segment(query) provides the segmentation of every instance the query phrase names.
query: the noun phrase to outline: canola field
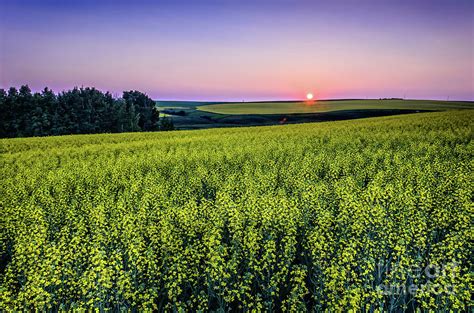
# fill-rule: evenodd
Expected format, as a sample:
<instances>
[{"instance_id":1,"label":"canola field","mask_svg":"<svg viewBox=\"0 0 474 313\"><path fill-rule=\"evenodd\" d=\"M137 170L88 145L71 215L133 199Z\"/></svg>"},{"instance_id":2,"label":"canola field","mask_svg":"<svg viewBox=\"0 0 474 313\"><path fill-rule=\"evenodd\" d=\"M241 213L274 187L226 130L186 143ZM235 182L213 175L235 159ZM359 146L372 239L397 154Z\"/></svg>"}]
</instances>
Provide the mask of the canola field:
<instances>
[{"instance_id":1,"label":"canola field","mask_svg":"<svg viewBox=\"0 0 474 313\"><path fill-rule=\"evenodd\" d=\"M473 212L474 151L473 132L474 110L465 110L310 124L152 133L68 136L45 138L4 139L0 141L2 175L0 179L0 310L60 310L255 311L364 311L371 312L408 310L467 311L472 308Z\"/></svg>"}]
</instances>

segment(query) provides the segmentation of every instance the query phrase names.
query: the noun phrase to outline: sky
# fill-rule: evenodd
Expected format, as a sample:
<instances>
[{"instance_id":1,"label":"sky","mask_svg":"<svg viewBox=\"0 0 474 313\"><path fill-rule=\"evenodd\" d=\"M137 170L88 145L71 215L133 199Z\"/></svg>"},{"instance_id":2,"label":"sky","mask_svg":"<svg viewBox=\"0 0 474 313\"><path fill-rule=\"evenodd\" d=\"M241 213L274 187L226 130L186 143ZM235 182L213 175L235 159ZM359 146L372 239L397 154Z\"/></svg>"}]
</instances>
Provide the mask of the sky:
<instances>
[{"instance_id":1,"label":"sky","mask_svg":"<svg viewBox=\"0 0 474 313\"><path fill-rule=\"evenodd\" d=\"M167 100L236 101L301 99L310 91L319 99L402 97L416 99L443 99L474 100L474 1L402 0L395 1L385 0L308 1L304 0L246 0L102 1L0 0L0 89L28 84L32 90L40 90L47 86L57 92L79 86L91 86L120 95L123 90L141 90L155 99Z\"/></svg>"}]
</instances>

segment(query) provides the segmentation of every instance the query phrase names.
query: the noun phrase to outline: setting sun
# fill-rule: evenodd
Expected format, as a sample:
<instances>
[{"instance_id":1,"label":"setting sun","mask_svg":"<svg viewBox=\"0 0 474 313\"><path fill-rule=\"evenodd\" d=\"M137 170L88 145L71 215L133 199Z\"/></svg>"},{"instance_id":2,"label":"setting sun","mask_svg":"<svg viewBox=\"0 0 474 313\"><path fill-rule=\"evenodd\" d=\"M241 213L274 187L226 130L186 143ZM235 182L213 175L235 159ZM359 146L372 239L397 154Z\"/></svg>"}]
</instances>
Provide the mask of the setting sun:
<instances>
[{"instance_id":1,"label":"setting sun","mask_svg":"<svg viewBox=\"0 0 474 313\"><path fill-rule=\"evenodd\" d=\"M313 94L311 93L307 93L306 97L308 100L312 100L313 98Z\"/></svg>"}]
</instances>

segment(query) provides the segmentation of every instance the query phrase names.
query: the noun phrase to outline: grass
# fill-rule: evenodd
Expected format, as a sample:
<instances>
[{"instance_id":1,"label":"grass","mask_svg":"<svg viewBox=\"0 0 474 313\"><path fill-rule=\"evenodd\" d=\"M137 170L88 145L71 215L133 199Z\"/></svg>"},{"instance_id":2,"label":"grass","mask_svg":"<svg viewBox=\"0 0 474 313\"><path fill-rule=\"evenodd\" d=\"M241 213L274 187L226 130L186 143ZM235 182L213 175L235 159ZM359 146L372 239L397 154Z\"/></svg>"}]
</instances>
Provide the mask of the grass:
<instances>
[{"instance_id":1,"label":"grass","mask_svg":"<svg viewBox=\"0 0 474 313\"><path fill-rule=\"evenodd\" d=\"M221 114L235 115L246 114L290 114L313 113L322 113L338 111L365 110L411 110L434 111L440 111L456 109L474 109L474 102L450 101L420 100L338 100L336 101L314 101L310 102L306 101L296 102L258 102L226 103L205 105L197 107L197 110Z\"/></svg>"}]
</instances>

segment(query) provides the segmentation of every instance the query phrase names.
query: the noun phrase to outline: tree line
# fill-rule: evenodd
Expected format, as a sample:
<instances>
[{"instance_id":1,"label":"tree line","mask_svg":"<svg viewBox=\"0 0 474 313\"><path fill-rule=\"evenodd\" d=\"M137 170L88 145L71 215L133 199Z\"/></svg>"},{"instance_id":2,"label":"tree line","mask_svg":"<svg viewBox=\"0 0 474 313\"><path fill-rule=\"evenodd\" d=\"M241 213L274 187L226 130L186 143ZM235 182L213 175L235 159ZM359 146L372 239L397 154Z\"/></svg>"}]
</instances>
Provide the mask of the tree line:
<instances>
[{"instance_id":1,"label":"tree line","mask_svg":"<svg viewBox=\"0 0 474 313\"><path fill-rule=\"evenodd\" d=\"M14 87L10 87L7 91L0 89L0 137L19 137L76 134L109 133L166 130L174 129L171 120L164 118L160 119L159 114L154 101L145 94L138 91L124 91L122 97L118 98L113 97L109 92L103 92L94 88L87 87L76 88L56 94L50 89L46 87L42 92L33 93L27 85L23 85L18 90Z\"/></svg>"}]
</instances>

